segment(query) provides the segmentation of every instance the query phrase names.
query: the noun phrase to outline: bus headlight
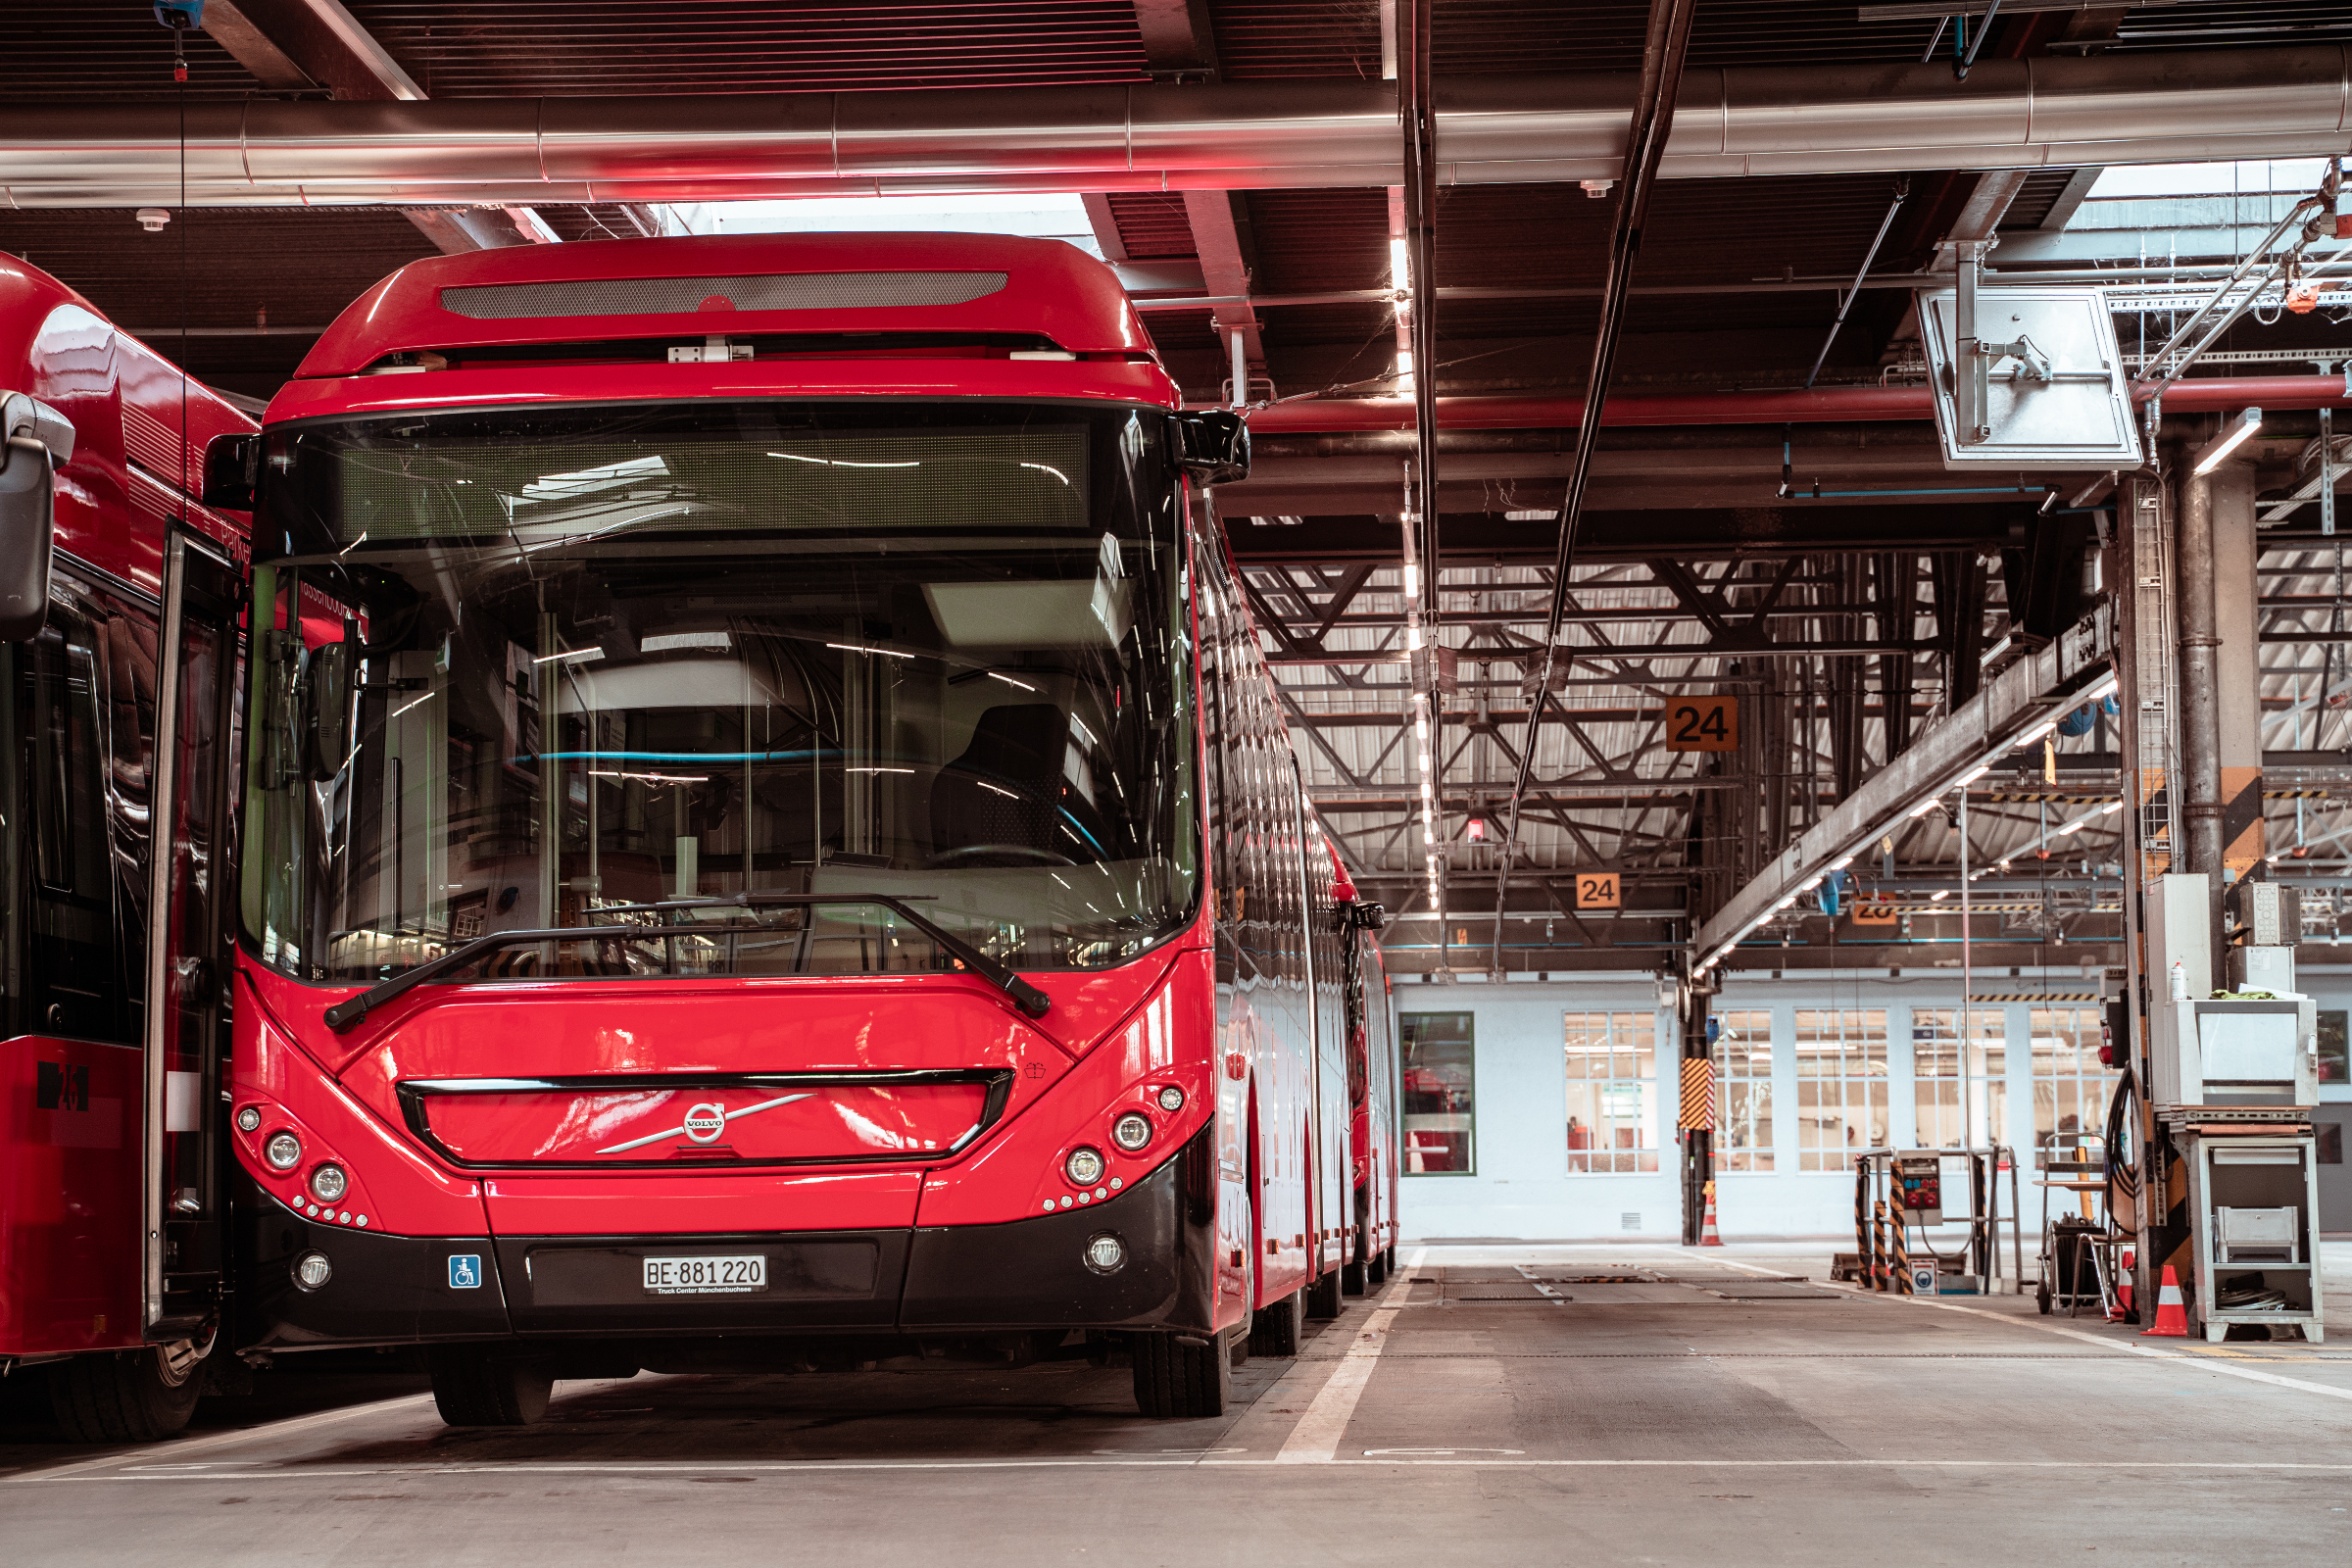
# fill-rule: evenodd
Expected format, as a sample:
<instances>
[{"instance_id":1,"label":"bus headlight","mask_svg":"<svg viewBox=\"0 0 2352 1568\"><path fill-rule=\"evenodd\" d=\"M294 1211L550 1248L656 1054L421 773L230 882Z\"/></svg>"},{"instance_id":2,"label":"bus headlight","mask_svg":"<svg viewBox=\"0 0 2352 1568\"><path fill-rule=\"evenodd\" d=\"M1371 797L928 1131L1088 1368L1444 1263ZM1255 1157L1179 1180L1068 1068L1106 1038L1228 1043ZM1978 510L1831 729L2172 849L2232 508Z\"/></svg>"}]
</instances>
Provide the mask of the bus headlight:
<instances>
[{"instance_id":1,"label":"bus headlight","mask_svg":"<svg viewBox=\"0 0 2352 1568\"><path fill-rule=\"evenodd\" d=\"M1172 1114L1181 1110L1185 1102L1185 1097L1181 1087L1169 1085L1161 1088L1157 1093L1157 1102L1162 1110Z\"/></svg>"},{"instance_id":2,"label":"bus headlight","mask_svg":"<svg viewBox=\"0 0 2352 1568\"><path fill-rule=\"evenodd\" d=\"M291 1131L281 1131L272 1135L265 1145L264 1157L272 1168L281 1171L291 1170L301 1162L302 1149L298 1138Z\"/></svg>"},{"instance_id":3,"label":"bus headlight","mask_svg":"<svg viewBox=\"0 0 2352 1568\"><path fill-rule=\"evenodd\" d=\"M1079 1187L1091 1187L1102 1179L1105 1168L1104 1158L1098 1150L1083 1146L1072 1151L1065 1160L1065 1173L1070 1182Z\"/></svg>"},{"instance_id":4,"label":"bus headlight","mask_svg":"<svg viewBox=\"0 0 2352 1568\"><path fill-rule=\"evenodd\" d=\"M262 1119L261 1111L257 1106L247 1105L236 1113L235 1123L239 1130L250 1133L258 1130Z\"/></svg>"},{"instance_id":5,"label":"bus headlight","mask_svg":"<svg viewBox=\"0 0 2352 1568\"><path fill-rule=\"evenodd\" d=\"M1149 1119L1140 1113L1129 1110L1115 1120L1111 1130L1112 1142L1125 1152L1136 1153L1146 1148L1152 1139L1152 1129Z\"/></svg>"},{"instance_id":6,"label":"bus headlight","mask_svg":"<svg viewBox=\"0 0 2352 1568\"><path fill-rule=\"evenodd\" d=\"M313 1172L310 1182L311 1191L320 1202L331 1204L341 1199L348 1190L347 1174L340 1166L332 1163L322 1163Z\"/></svg>"}]
</instances>

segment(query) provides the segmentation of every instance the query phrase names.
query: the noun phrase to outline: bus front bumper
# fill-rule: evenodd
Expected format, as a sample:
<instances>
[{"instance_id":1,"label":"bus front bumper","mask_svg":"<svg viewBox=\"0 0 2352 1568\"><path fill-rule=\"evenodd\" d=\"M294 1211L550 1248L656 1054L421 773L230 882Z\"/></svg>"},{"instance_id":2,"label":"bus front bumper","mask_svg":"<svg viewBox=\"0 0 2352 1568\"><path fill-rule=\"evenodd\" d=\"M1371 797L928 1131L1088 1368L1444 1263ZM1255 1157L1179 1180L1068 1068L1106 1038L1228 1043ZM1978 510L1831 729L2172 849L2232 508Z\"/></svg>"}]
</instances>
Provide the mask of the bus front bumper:
<instances>
[{"instance_id":1,"label":"bus front bumper","mask_svg":"<svg viewBox=\"0 0 2352 1568\"><path fill-rule=\"evenodd\" d=\"M1051 1329L1168 1329L1204 1334L1213 1328L1213 1216L1186 1197L1181 1154L1107 1202L1000 1224L889 1230L632 1236L405 1237L310 1222L247 1181L240 1184L239 1308L242 1346L289 1348L492 1339L723 1335L950 1336ZM648 1288L647 1258L762 1258L764 1282L758 1290L659 1291ZM298 1283L302 1260L315 1253L325 1258L330 1275L315 1288ZM1103 1266L1105 1236L1117 1241L1117 1265Z\"/></svg>"}]
</instances>

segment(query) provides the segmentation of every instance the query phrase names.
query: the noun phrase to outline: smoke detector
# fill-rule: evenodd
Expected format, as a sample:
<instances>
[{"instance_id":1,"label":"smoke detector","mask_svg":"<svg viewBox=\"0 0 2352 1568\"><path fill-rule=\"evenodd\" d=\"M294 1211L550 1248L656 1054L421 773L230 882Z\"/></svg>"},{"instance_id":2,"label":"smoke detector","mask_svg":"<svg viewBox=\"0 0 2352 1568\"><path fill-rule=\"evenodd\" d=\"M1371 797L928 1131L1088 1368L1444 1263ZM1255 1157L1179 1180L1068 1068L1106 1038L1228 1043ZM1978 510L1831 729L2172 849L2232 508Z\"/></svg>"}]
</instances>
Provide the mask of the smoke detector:
<instances>
[{"instance_id":1,"label":"smoke detector","mask_svg":"<svg viewBox=\"0 0 2352 1568\"><path fill-rule=\"evenodd\" d=\"M171 220L171 214L167 209L150 207L137 210L135 218L144 230L150 233L160 233Z\"/></svg>"}]
</instances>

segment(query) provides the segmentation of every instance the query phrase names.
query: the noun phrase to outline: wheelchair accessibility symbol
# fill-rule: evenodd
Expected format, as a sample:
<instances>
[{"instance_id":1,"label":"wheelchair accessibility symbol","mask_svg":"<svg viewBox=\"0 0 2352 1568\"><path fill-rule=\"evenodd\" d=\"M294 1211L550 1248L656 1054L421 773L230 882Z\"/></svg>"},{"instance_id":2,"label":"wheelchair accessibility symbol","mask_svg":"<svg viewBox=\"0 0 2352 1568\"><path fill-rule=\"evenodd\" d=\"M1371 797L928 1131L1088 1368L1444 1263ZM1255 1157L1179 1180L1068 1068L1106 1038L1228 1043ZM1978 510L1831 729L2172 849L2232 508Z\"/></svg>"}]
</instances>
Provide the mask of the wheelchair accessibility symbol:
<instances>
[{"instance_id":1,"label":"wheelchair accessibility symbol","mask_svg":"<svg viewBox=\"0 0 2352 1568\"><path fill-rule=\"evenodd\" d=\"M448 1284L451 1289L472 1289L481 1286L481 1259L479 1254L453 1254L448 1257Z\"/></svg>"}]
</instances>

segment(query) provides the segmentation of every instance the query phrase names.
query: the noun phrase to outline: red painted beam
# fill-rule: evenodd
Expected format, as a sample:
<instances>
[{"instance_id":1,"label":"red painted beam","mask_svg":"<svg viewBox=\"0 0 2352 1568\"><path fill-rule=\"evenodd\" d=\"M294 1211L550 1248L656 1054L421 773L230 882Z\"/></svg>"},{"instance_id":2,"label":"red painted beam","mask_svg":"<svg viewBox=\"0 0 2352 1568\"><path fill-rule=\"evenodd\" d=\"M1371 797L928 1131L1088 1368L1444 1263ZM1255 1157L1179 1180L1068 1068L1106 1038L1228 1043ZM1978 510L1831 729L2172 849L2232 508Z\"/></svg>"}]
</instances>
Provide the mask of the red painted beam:
<instances>
[{"instance_id":1,"label":"red painted beam","mask_svg":"<svg viewBox=\"0 0 2352 1568\"><path fill-rule=\"evenodd\" d=\"M1610 398L1601 422L1613 427L1840 422L1924 421L1934 417L1929 388L1864 386L1778 392L1618 395ZM2176 382L2165 394L2165 409L2175 413L2225 412L2251 406L2283 410L2352 407L2346 376L2308 375L2237 378L2200 378ZM1412 430L1415 411L1407 398L1305 400L1274 405L1250 416L1250 429L1257 435ZM1577 397L1497 396L1438 398L1439 427L1457 430L1573 428L1582 419L1583 400Z\"/></svg>"}]
</instances>

